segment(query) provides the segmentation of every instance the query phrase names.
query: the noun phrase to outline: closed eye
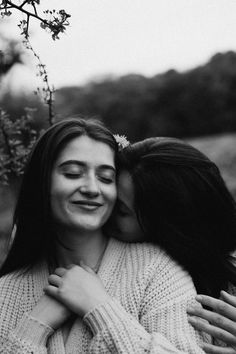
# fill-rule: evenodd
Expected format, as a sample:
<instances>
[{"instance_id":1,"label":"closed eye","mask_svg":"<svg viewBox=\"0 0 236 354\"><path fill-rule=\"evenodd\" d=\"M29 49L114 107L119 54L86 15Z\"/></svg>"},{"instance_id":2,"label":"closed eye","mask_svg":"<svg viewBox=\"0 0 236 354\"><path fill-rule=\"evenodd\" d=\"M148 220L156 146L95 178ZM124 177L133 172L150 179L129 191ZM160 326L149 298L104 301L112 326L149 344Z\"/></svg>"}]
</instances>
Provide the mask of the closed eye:
<instances>
[{"instance_id":1,"label":"closed eye","mask_svg":"<svg viewBox=\"0 0 236 354\"><path fill-rule=\"evenodd\" d=\"M100 180L105 183L108 184L110 184L114 182L115 181L111 178L105 177L100 177Z\"/></svg>"},{"instance_id":2,"label":"closed eye","mask_svg":"<svg viewBox=\"0 0 236 354\"><path fill-rule=\"evenodd\" d=\"M97 178L103 182L104 183L108 184L115 183L115 173L114 175L113 171L108 170L110 171L98 171L97 176Z\"/></svg>"},{"instance_id":3,"label":"closed eye","mask_svg":"<svg viewBox=\"0 0 236 354\"><path fill-rule=\"evenodd\" d=\"M71 179L75 179L81 177L82 174L80 173L64 173L64 176L67 178Z\"/></svg>"}]
</instances>

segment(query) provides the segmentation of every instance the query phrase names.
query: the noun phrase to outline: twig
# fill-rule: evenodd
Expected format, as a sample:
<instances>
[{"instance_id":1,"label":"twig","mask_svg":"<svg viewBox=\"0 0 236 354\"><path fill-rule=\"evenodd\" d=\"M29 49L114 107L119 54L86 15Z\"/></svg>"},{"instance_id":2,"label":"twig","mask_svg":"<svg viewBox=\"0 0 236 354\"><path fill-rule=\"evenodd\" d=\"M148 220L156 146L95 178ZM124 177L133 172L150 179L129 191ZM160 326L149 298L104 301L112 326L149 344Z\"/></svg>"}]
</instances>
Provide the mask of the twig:
<instances>
[{"instance_id":1,"label":"twig","mask_svg":"<svg viewBox=\"0 0 236 354\"><path fill-rule=\"evenodd\" d=\"M5 144L8 155L9 153L10 158L13 158L14 156L14 155L12 151L11 147L9 143L9 138L4 126L4 124L5 123L1 122L3 124L0 124L0 129L1 129ZM1 112L1 116L3 114L5 114Z\"/></svg>"},{"instance_id":2,"label":"twig","mask_svg":"<svg viewBox=\"0 0 236 354\"><path fill-rule=\"evenodd\" d=\"M44 101L48 106L48 121L50 126L53 125L54 121L54 114L53 99L53 95L55 91L53 87L51 87L48 80L48 76L45 63L43 64L39 56L35 51L32 46L28 38L23 42L27 49L30 50L38 61L38 66L37 64L38 72L39 70L38 76L42 77L42 80L45 86L42 91L43 91L43 97ZM40 91L39 87L36 92L36 93L40 92Z\"/></svg>"},{"instance_id":3,"label":"twig","mask_svg":"<svg viewBox=\"0 0 236 354\"><path fill-rule=\"evenodd\" d=\"M18 5L9 0L2 0L0 3L0 11L5 10L5 11L1 12L2 17L7 16L11 16L11 12L10 9L15 9L21 12L27 16L27 20L22 20L18 26L22 29L22 34L25 36L26 40L29 36L28 29L29 31L29 22L31 16L36 19L40 21L40 24L43 29L48 29L51 31L53 40L57 39L59 38L59 34L64 32L69 24L68 19L71 16L64 11L66 10L58 10L60 11L53 10L49 10L43 11L46 16L51 16L50 19L43 18L40 16L38 14L35 2L40 3L36 1L38 0L33 0L29 2L28 0L23 1L21 5ZM32 12L28 11L23 7L28 4L31 5L34 11Z\"/></svg>"},{"instance_id":4,"label":"twig","mask_svg":"<svg viewBox=\"0 0 236 354\"><path fill-rule=\"evenodd\" d=\"M10 6L6 7L5 5L2 7L0 7L1 10L6 8L11 9L9 8L14 8L19 10L19 11L24 13L28 16L31 16L39 20L45 24L46 25L50 24L48 22L48 21L42 18L36 14L28 11L23 8L23 6L29 1L25 1L20 5L19 6L15 4L8 0L4 0L6 1L4 2Z\"/></svg>"}]
</instances>

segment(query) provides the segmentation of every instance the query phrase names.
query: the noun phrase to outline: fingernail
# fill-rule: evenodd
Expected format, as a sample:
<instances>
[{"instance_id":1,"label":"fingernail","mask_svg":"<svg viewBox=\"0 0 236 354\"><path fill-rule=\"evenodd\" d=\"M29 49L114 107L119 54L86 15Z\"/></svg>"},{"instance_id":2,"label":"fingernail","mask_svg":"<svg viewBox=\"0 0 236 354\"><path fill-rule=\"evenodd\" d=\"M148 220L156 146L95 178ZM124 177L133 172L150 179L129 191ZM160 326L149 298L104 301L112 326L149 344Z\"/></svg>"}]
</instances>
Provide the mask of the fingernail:
<instances>
[{"instance_id":1,"label":"fingernail","mask_svg":"<svg viewBox=\"0 0 236 354\"><path fill-rule=\"evenodd\" d=\"M220 295L227 296L229 294L227 292L222 290L220 293Z\"/></svg>"},{"instance_id":2,"label":"fingernail","mask_svg":"<svg viewBox=\"0 0 236 354\"><path fill-rule=\"evenodd\" d=\"M198 301L200 301L204 298L200 295L196 295L195 299Z\"/></svg>"},{"instance_id":3,"label":"fingernail","mask_svg":"<svg viewBox=\"0 0 236 354\"><path fill-rule=\"evenodd\" d=\"M194 323L195 323L195 318L191 316L188 316L188 321Z\"/></svg>"},{"instance_id":4,"label":"fingernail","mask_svg":"<svg viewBox=\"0 0 236 354\"><path fill-rule=\"evenodd\" d=\"M187 313L194 313L195 309L192 307L191 307L187 309Z\"/></svg>"}]
</instances>

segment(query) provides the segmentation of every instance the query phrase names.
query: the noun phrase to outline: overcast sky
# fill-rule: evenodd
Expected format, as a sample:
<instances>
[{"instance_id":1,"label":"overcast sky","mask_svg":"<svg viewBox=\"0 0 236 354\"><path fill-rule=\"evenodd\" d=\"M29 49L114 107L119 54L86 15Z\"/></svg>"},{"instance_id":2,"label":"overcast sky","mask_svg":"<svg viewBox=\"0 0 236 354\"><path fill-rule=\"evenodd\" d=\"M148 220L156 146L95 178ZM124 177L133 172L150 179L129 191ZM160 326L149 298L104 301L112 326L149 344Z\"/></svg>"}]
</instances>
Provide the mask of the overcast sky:
<instances>
[{"instance_id":1,"label":"overcast sky","mask_svg":"<svg viewBox=\"0 0 236 354\"><path fill-rule=\"evenodd\" d=\"M48 68L50 80L57 88L64 85L80 85L94 78L99 78L105 75L123 75L129 73L136 73L151 76L172 68L183 71L205 63L215 52L225 52L229 50L236 50L236 0L96 0L41 0L41 9L64 9L71 14L70 26L60 40L54 42L49 35L40 28L36 20L32 27L31 37L34 48ZM18 69L11 74L11 78L17 86L24 82L28 85L34 81L34 71ZM5 34L17 37L20 30L12 19L5 28Z\"/></svg>"}]
</instances>

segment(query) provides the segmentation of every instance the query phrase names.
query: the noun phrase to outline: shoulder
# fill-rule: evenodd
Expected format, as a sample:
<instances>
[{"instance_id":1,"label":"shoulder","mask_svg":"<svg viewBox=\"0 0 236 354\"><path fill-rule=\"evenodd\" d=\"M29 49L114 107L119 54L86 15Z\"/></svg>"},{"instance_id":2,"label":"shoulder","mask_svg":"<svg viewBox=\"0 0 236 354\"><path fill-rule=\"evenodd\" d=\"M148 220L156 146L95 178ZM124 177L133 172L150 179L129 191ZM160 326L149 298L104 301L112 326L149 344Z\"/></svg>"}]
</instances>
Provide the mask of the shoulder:
<instances>
[{"instance_id":1,"label":"shoulder","mask_svg":"<svg viewBox=\"0 0 236 354\"><path fill-rule=\"evenodd\" d=\"M157 245L150 243L135 243L133 244L127 244L127 249L129 257L135 257L138 261L143 263L144 265L153 270L154 273L159 272L169 272L171 275L177 272L186 273L182 266L177 263L168 253Z\"/></svg>"},{"instance_id":2,"label":"shoulder","mask_svg":"<svg viewBox=\"0 0 236 354\"><path fill-rule=\"evenodd\" d=\"M41 264L34 267L30 270L22 269L10 273L5 275L0 278L0 334L4 332L4 330L6 334L8 330L15 327L18 321L22 318L24 314L30 312L37 302L42 295L45 284L46 274L45 266Z\"/></svg>"},{"instance_id":3,"label":"shoulder","mask_svg":"<svg viewBox=\"0 0 236 354\"><path fill-rule=\"evenodd\" d=\"M30 292L31 289L34 289L34 283L39 282L40 284L41 278L43 281L43 274L46 268L44 262L39 264L35 265L32 269L28 270L24 268L14 271L5 275L0 278L0 298L7 297L5 298L14 296L14 293L18 297L24 293Z\"/></svg>"},{"instance_id":4,"label":"shoulder","mask_svg":"<svg viewBox=\"0 0 236 354\"><path fill-rule=\"evenodd\" d=\"M155 245L144 243L131 246L131 252L137 252L139 263L144 264L144 268L143 273L144 277L145 291L144 304L148 301L152 309L154 304L165 308L169 306L183 306L185 309L187 305L195 301L196 291L192 278L189 273L164 250Z\"/></svg>"},{"instance_id":5,"label":"shoulder","mask_svg":"<svg viewBox=\"0 0 236 354\"><path fill-rule=\"evenodd\" d=\"M112 248L111 246L109 251L113 253L114 258L118 257L122 257L123 261L128 262L132 262L133 266L144 268L149 267L153 264L159 263L160 258L162 251L159 247L154 245L150 243L131 243L125 242L115 239L111 239Z\"/></svg>"},{"instance_id":6,"label":"shoulder","mask_svg":"<svg viewBox=\"0 0 236 354\"><path fill-rule=\"evenodd\" d=\"M173 283L174 281L179 282L180 280L182 284L190 284L192 288L193 284L192 279L186 270L178 263L164 250L157 245L150 243L126 243L116 240L117 246L124 249L126 262L130 262L135 267L144 272L148 278L157 278L159 282L165 281L165 282L169 281Z\"/></svg>"},{"instance_id":7,"label":"shoulder","mask_svg":"<svg viewBox=\"0 0 236 354\"><path fill-rule=\"evenodd\" d=\"M160 252L161 251L160 247L151 243L141 242L143 243L133 242L134 243L121 241L117 239L111 238L111 242L113 246L117 249L125 249L127 254L134 255L132 256L138 255L142 257L150 257L157 256Z\"/></svg>"},{"instance_id":8,"label":"shoulder","mask_svg":"<svg viewBox=\"0 0 236 354\"><path fill-rule=\"evenodd\" d=\"M5 275L0 278L0 290L1 288L0 295L10 294L8 295L10 295L13 288L15 288L18 290L23 287L23 282L24 276L20 269L16 271L14 271Z\"/></svg>"},{"instance_id":9,"label":"shoulder","mask_svg":"<svg viewBox=\"0 0 236 354\"><path fill-rule=\"evenodd\" d=\"M163 289L170 290L167 292L172 292L176 294L182 293L184 292L189 295L192 296L196 294L196 290L192 279L189 273L176 261L164 250L158 246L148 243L139 243L135 244L129 245L130 254L131 256L135 255L135 258L139 264L144 268L145 277L150 286L155 288L155 291L162 291Z\"/></svg>"},{"instance_id":10,"label":"shoulder","mask_svg":"<svg viewBox=\"0 0 236 354\"><path fill-rule=\"evenodd\" d=\"M5 330L5 333L16 325L18 318L22 317L25 310L25 292L28 287L26 283L23 280L22 274L18 271L14 271L1 277L0 280L0 336Z\"/></svg>"}]
</instances>

